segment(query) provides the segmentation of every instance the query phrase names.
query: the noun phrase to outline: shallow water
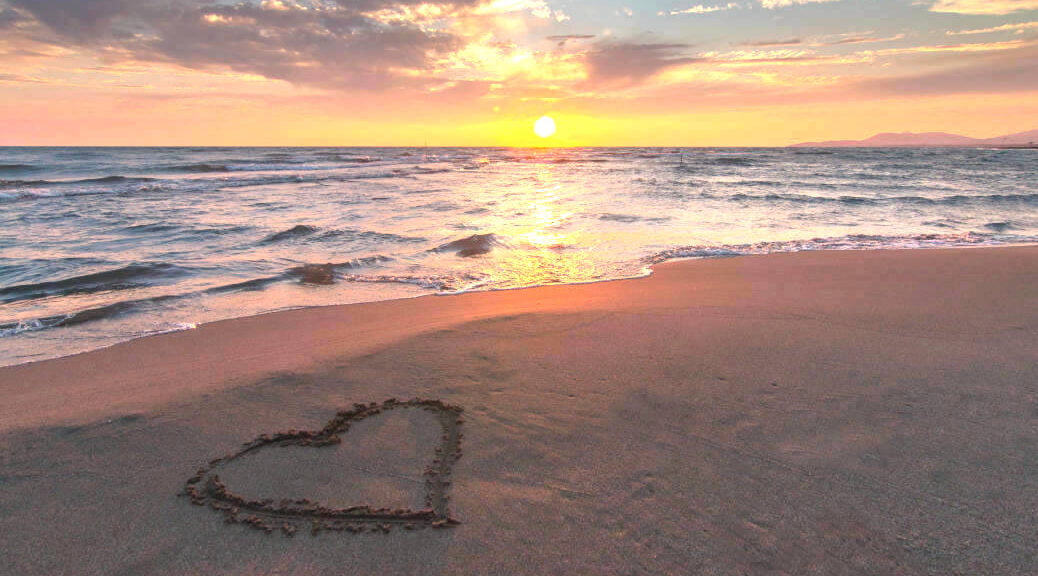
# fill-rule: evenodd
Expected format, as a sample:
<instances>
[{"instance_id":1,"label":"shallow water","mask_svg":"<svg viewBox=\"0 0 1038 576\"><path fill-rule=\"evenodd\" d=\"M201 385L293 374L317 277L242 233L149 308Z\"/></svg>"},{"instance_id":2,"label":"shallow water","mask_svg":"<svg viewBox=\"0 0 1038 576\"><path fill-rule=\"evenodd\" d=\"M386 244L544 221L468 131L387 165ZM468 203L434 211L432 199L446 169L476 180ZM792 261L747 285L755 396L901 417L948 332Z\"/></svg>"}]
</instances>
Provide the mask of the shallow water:
<instances>
[{"instance_id":1,"label":"shallow water","mask_svg":"<svg viewBox=\"0 0 1038 576\"><path fill-rule=\"evenodd\" d=\"M593 281L638 276L665 259L808 250L988 245L1038 242L1038 155L1034 150L935 149L781 149L217 148L0 148L0 365L43 359L94 349L147 334L191 328L199 323L296 307L392 299L425 294Z\"/></svg>"}]
</instances>

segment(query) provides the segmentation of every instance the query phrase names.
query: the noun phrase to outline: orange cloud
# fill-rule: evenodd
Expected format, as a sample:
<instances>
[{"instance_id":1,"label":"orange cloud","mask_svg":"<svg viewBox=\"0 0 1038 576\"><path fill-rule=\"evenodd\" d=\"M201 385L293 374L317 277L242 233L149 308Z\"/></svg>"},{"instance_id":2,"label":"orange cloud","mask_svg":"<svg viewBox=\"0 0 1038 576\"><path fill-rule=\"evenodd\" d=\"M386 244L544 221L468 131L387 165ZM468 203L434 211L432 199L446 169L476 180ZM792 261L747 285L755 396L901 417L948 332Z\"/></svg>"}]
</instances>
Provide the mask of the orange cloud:
<instances>
[{"instance_id":1,"label":"orange cloud","mask_svg":"<svg viewBox=\"0 0 1038 576\"><path fill-rule=\"evenodd\" d=\"M949 36L962 35L972 35L1011 31L1019 34L1028 29L1038 29L1038 21L1030 21L1032 22L1014 23L980 29L974 29L955 31L948 31L944 33Z\"/></svg>"},{"instance_id":2,"label":"orange cloud","mask_svg":"<svg viewBox=\"0 0 1038 576\"><path fill-rule=\"evenodd\" d=\"M988 15L1003 15L1019 11L1032 10L1038 9L1038 0L937 0L929 9L934 12L943 12L965 14Z\"/></svg>"},{"instance_id":3,"label":"orange cloud","mask_svg":"<svg viewBox=\"0 0 1038 576\"><path fill-rule=\"evenodd\" d=\"M840 0L761 0L762 7L769 9L775 9L797 5L801 5L815 3L821 3L836 2Z\"/></svg>"},{"instance_id":4,"label":"orange cloud","mask_svg":"<svg viewBox=\"0 0 1038 576\"><path fill-rule=\"evenodd\" d=\"M987 52L1016 49L1034 44L1034 41L1016 40L982 43L968 43L941 45L923 45L900 48L893 48L862 52L868 54L883 56L928 53L955 52Z\"/></svg>"},{"instance_id":5,"label":"orange cloud","mask_svg":"<svg viewBox=\"0 0 1038 576\"><path fill-rule=\"evenodd\" d=\"M696 15L722 11L740 8L739 4L732 2L725 4L712 6L698 5L694 5L688 8L682 9L677 9L669 11L659 11L657 14L661 16L668 15L675 15L694 14Z\"/></svg>"}]
</instances>

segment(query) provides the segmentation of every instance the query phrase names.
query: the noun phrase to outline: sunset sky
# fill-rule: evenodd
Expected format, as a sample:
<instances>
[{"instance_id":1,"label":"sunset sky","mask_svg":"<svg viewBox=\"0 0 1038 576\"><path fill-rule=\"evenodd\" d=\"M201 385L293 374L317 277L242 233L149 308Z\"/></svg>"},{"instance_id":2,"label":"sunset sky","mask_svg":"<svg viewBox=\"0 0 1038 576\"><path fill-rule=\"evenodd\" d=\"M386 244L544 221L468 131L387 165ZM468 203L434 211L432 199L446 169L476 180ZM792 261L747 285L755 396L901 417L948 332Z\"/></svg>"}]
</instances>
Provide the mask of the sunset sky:
<instances>
[{"instance_id":1,"label":"sunset sky","mask_svg":"<svg viewBox=\"0 0 1038 576\"><path fill-rule=\"evenodd\" d=\"M0 0L0 145L540 145L533 122L548 114L558 122L554 145L782 145L808 140L863 138L884 131L947 131L983 138L1038 128L1038 0L673 0L660 2L559 0L459 0L455 2L371 0Z\"/></svg>"}]
</instances>

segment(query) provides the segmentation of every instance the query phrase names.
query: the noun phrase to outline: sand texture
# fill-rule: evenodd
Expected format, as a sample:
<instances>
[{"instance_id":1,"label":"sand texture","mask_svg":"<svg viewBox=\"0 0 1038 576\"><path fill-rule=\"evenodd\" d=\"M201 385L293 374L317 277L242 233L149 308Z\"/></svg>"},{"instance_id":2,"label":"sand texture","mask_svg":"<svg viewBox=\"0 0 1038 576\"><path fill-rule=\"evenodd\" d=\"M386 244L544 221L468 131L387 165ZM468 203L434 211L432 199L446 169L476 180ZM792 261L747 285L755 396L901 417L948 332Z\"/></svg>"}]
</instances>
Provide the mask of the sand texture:
<instances>
[{"instance_id":1,"label":"sand texture","mask_svg":"<svg viewBox=\"0 0 1038 576\"><path fill-rule=\"evenodd\" d=\"M668 263L646 279L301 310L222 322L55 361L0 369L0 575L125 574L379 574L1030 575L1038 568L1038 246L983 249L807 253Z\"/></svg>"}]
</instances>

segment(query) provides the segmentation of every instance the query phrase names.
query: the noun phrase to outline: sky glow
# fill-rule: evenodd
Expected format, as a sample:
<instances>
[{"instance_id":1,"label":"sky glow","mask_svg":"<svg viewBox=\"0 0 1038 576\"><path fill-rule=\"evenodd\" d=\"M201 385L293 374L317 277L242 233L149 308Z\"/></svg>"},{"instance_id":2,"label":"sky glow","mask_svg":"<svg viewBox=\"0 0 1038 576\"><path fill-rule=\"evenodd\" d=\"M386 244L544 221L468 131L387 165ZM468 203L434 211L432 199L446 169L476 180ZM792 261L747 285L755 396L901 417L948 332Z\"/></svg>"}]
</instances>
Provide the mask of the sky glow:
<instances>
[{"instance_id":1,"label":"sky glow","mask_svg":"<svg viewBox=\"0 0 1038 576\"><path fill-rule=\"evenodd\" d=\"M567 128L552 138L552 145L782 145L805 140L863 138L881 131L946 131L981 137L1038 128L1038 0L776 0L624 2L529 0L459 0L451 3L399 0L0 0L0 145L540 145L530 125L546 114Z\"/></svg>"}]
</instances>

